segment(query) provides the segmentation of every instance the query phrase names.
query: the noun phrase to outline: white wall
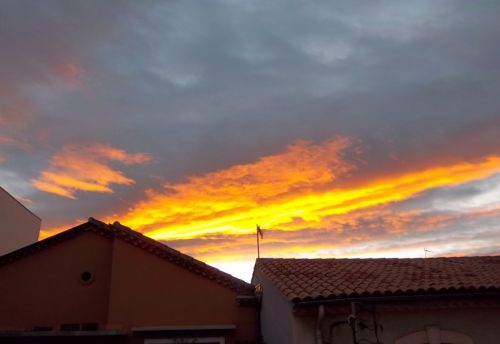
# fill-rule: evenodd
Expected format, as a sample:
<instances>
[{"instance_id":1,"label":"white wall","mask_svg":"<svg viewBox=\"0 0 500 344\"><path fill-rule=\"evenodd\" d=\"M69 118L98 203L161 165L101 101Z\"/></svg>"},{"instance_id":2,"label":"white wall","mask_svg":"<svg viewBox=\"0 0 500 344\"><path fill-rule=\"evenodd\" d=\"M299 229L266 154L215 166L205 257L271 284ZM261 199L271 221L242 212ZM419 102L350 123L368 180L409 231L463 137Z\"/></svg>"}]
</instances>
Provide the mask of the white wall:
<instances>
[{"instance_id":1,"label":"white wall","mask_svg":"<svg viewBox=\"0 0 500 344\"><path fill-rule=\"evenodd\" d=\"M263 339L266 344L299 344L300 342L295 341L293 321L292 305L286 297L274 287L264 275L255 270L252 280L252 284L261 284L263 290L261 314L261 327Z\"/></svg>"},{"instance_id":2,"label":"white wall","mask_svg":"<svg viewBox=\"0 0 500 344\"><path fill-rule=\"evenodd\" d=\"M447 330L462 333L470 337L474 344L500 344L500 300L496 300L497 308L480 308L473 305L468 309L451 309L415 310L410 307L405 310L396 311L382 310L377 311L379 324L383 325L384 331L379 333L380 342L386 344L394 344L397 339L409 333L425 330L426 326L437 325L442 331ZM295 333L297 337L296 342L304 344L314 344L315 318L311 316L296 317ZM343 325L334 329L332 344L345 343L352 343L352 336L350 327ZM326 342L330 340L328 332L333 321L346 319L347 314L340 316L326 316L322 327L323 337ZM358 340L365 338L375 343L374 332L366 331L359 333Z\"/></svg>"},{"instance_id":3,"label":"white wall","mask_svg":"<svg viewBox=\"0 0 500 344\"><path fill-rule=\"evenodd\" d=\"M38 240L41 223L40 219L20 203L4 189L0 186L0 256L35 242Z\"/></svg>"}]
</instances>

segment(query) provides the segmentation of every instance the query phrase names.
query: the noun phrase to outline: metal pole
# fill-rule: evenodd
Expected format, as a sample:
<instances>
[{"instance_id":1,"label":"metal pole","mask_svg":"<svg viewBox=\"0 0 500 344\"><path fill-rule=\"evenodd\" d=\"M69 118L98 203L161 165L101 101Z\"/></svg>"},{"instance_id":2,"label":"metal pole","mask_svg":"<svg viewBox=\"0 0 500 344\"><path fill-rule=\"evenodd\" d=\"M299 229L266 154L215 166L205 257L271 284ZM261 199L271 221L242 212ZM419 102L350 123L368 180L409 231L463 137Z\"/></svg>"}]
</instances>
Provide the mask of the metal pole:
<instances>
[{"instance_id":1,"label":"metal pole","mask_svg":"<svg viewBox=\"0 0 500 344\"><path fill-rule=\"evenodd\" d=\"M257 224L256 232L257 240L257 244L258 258L260 258L260 244L259 237L260 233L259 235L259 230L258 230L259 228Z\"/></svg>"}]
</instances>

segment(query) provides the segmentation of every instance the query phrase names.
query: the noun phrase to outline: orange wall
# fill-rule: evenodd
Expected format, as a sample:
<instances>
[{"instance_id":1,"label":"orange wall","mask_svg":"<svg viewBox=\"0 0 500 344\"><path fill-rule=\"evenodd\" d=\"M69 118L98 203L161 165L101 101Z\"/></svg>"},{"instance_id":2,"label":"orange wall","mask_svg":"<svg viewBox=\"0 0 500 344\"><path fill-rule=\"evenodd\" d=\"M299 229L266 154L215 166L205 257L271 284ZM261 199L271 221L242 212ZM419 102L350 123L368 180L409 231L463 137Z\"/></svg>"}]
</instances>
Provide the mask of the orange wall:
<instances>
[{"instance_id":1,"label":"orange wall","mask_svg":"<svg viewBox=\"0 0 500 344\"><path fill-rule=\"evenodd\" d=\"M239 328L237 335L253 340L255 333L256 309L239 307L236 300L237 293L203 277L189 271L141 249L136 248L120 240L114 242L109 315L109 324L120 324L126 327L133 326L176 326L201 325L234 324Z\"/></svg>"},{"instance_id":2,"label":"orange wall","mask_svg":"<svg viewBox=\"0 0 500 344\"><path fill-rule=\"evenodd\" d=\"M256 307L238 307L237 293L229 289L119 239L108 239L91 232L72 238L36 253L0 267L0 330L30 330L35 326L51 326L58 330L62 323L98 322L101 329L127 329L144 326L181 326L235 324L238 329L228 332L227 343L232 343L234 339L254 340L256 335ZM91 271L96 277L90 285L80 283L80 274L84 271Z\"/></svg>"},{"instance_id":3,"label":"orange wall","mask_svg":"<svg viewBox=\"0 0 500 344\"><path fill-rule=\"evenodd\" d=\"M61 323L99 322L102 326L106 323L112 241L91 233L86 233L8 264L0 267L0 329L30 329L34 326L53 326L58 329ZM95 281L89 285L81 285L80 280L80 274L87 270L95 274Z\"/></svg>"}]
</instances>

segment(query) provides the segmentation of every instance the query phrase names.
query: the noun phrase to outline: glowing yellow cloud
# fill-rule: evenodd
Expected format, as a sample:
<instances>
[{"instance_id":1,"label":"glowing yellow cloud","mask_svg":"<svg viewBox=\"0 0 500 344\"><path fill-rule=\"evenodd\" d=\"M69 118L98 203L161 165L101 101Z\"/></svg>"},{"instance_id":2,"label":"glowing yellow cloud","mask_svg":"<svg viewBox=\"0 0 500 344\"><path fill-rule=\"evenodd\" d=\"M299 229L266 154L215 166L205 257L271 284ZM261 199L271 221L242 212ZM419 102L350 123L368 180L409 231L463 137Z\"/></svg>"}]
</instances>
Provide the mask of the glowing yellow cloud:
<instances>
[{"instance_id":1,"label":"glowing yellow cloud","mask_svg":"<svg viewBox=\"0 0 500 344\"><path fill-rule=\"evenodd\" d=\"M127 165L143 163L151 159L148 154L140 153L129 153L123 150L102 144L91 144L87 145L68 145L63 147L62 151L52 156L47 170L43 171L37 179L32 181L34 186L43 191L74 199L76 191L82 191L108 193L113 192L109 185L114 184L128 185L134 183L134 181L109 165L109 161L117 161Z\"/></svg>"},{"instance_id":2,"label":"glowing yellow cloud","mask_svg":"<svg viewBox=\"0 0 500 344\"><path fill-rule=\"evenodd\" d=\"M172 184L165 185L163 190L158 191L148 190L147 199L138 203L127 213L120 216L121 221L130 226L141 230L158 239L189 237L218 232L231 233L246 233L254 227L257 220L267 223L270 213L268 207L285 206L292 206L297 197L303 198L315 193L317 189L324 187L333 182L337 177L350 171L353 167L342 159L341 152L349 146L350 141L344 137L326 142L322 145L316 145L303 141L298 142L288 147L286 151L280 154L263 157L254 163L234 166L227 169L189 178L186 183ZM286 215L277 213L277 217Z\"/></svg>"},{"instance_id":3,"label":"glowing yellow cloud","mask_svg":"<svg viewBox=\"0 0 500 344\"><path fill-rule=\"evenodd\" d=\"M491 219L500 214L500 208L469 210L465 213L425 211L417 209L397 210L392 205L434 188L448 188L486 178L500 172L500 156L487 156L475 161L458 161L437 166L430 166L408 172L392 172L379 177L349 178L359 172L358 167L346 162L347 153L352 151L353 142L346 138L339 138L320 144L301 141L287 147L283 152L263 157L252 163L238 165L217 171L188 178L185 182L167 184L154 190L148 190L143 200L136 202L128 209L103 218L107 222L119 221L157 240L162 240L186 253L214 264L248 264L255 256L255 227L257 223L268 229L261 244L266 256L328 257L339 253L343 256L398 255L410 250L412 255L422 254L422 240L399 241L395 239L416 232L422 233L447 228L461 219ZM52 171L47 171L44 181L51 182L50 186L62 189L55 192L72 192L69 186L98 191L106 190L110 182L120 180L120 175L110 178L116 172L104 173L104 180L77 179L78 183L51 175ZM110 152L105 148L98 154L127 163L142 162L140 155L130 160L128 153L117 150ZM42 231L42 238L69 226ZM83 167L89 164L77 161Z\"/></svg>"},{"instance_id":4,"label":"glowing yellow cloud","mask_svg":"<svg viewBox=\"0 0 500 344\"><path fill-rule=\"evenodd\" d=\"M500 156L491 156L475 162L461 162L445 166L432 167L400 175L389 175L383 178L366 181L359 185L340 188L335 185L336 178L352 171L353 167L342 159L342 153L350 144L349 140L341 138L319 145L303 142L289 146L285 152L261 158L254 163L234 166L227 169L190 178L186 183L166 185L164 190L147 192L147 198L133 206L129 211L117 216L121 222L143 232L147 235L160 240L188 239L218 233L229 235L238 235L252 233L257 223L284 231L300 230L305 227L321 227L326 219L334 215L346 214L359 210L403 200L426 190L439 187L449 187L486 177L500 171Z\"/></svg>"}]
</instances>

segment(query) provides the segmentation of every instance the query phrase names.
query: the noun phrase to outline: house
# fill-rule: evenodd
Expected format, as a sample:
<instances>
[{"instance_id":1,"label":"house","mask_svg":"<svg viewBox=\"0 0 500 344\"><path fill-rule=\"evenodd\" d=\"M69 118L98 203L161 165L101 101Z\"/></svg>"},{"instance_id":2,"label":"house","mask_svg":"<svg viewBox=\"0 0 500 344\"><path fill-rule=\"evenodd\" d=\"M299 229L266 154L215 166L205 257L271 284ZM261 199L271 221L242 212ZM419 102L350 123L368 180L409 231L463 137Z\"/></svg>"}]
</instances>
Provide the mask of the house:
<instances>
[{"instance_id":1,"label":"house","mask_svg":"<svg viewBox=\"0 0 500 344\"><path fill-rule=\"evenodd\" d=\"M145 343L149 344L176 343L201 343L222 344L255 343L257 336L257 306L253 287L249 284L128 228L118 223L106 224L91 218L87 222L58 234L0 257L0 343Z\"/></svg>"},{"instance_id":2,"label":"house","mask_svg":"<svg viewBox=\"0 0 500 344\"><path fill-rule=\"evenodd\" d=\"M0 187L0 255L2 255L29 244L36 242L38 239L41 223L41 219L20 203L17 199L7 192L4 188Z\"/></svg>"},{"instance_id":3,"label":"house","mask_svg":"<svg viewBox=\"0 0 500 344\"><path fill-rule=\"evenodd\" d=\"M500 344L500 256L484 257L436 258L414 259L275 259L267 258L257 259L252 280L261 295L261 306L262 334L267 344L379 343L390 344Z\"/></svg>"}]
</instances>

